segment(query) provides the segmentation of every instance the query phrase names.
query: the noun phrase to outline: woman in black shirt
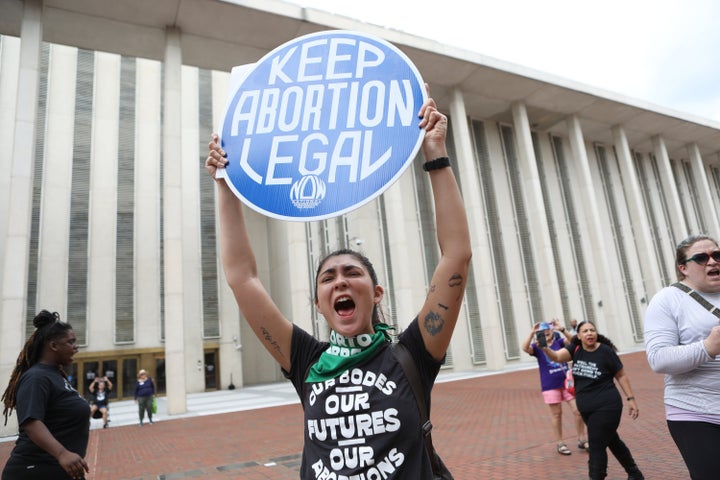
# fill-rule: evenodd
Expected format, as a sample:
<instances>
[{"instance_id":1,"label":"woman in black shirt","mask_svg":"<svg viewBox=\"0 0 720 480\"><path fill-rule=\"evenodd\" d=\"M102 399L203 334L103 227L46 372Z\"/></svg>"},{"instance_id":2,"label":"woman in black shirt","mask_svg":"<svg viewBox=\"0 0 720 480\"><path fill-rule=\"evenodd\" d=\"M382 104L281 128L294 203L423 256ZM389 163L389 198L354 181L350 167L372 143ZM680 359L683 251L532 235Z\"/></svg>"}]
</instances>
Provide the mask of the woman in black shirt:
<instances>
[{"instance_id":1,"label":"woman in black shirt","mask_svg":"<svg viewBox=\"0 0 720 480\"><path fill-rule=\"evenodd\" d=\"M638 418L639 411L626 373L613 343L607 338L597 333L595 325L591 322L581 322L577 329L578 333L565 348L556 352L544 346L543 350L551 360L559 362L573 361L573 375L575 382L577 406L587 426L589 445L589 476L591 480L597 480L606 478L608 457L606 449L609 448L628 474L628 480L643 480L644 476L637 466L628 448L620 438L617 432L622 414L623 402L614 380L618 381L626 396L629 403L629 414L634 419Z\"/></svg>"},{"instance_id":2,"label":"woman in black shirt","mask_svg":"<svg viewBox=\"0 0 720 480\"><path fill-rule=\"evenodd\" d=\"M32 320L36 329L24 345L3 396L5 424L12 410L16 410L19 429L18 440L2 473L2 480L54 480L83 479L89 468L84 459L88 442L90 421L90 405L68 382L64 367L69 366L78 350L76 337L70 325L59 320L59 314L43 310Z\"/></svg>"}]
</instances>

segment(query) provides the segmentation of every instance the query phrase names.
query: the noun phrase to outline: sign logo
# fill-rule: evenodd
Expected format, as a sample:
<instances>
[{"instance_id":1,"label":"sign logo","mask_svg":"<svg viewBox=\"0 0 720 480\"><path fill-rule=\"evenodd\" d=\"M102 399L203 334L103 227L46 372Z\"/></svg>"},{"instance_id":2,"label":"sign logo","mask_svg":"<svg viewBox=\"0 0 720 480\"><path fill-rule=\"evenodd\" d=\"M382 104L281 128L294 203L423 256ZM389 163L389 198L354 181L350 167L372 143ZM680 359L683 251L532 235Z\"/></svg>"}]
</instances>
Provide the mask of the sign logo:
<instances>
[{"instance_id":1,"label":"sign logo","mask_svg":"<svg viewBox=\"0 0 720 480\"><path fill-rule=\"evenodd\" d=\"M396 181L415 157L421 145L424 133L419 127L418 111L426 99L424 83L413 63L398 49L382 39L352 31L327 31L299 37L273 50L252 66L244 68L229 98L221 133L222 143L229 160L224 173L227 182L238 197L256 211L273 218L298 221L320 220L340 215L363 205L382 193Z\"/></svg>"}]
</instances>

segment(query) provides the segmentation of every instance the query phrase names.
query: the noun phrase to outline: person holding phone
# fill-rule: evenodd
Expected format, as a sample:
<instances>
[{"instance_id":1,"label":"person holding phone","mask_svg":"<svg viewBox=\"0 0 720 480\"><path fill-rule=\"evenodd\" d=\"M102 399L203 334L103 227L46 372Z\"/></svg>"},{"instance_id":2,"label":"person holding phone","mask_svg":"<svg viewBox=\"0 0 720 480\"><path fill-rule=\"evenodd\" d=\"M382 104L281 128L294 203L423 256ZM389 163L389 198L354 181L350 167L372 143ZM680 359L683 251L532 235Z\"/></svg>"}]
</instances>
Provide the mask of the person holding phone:
<instances>
[{"instance_id":1,"label":"person holding phone","mask_svg":"<svg viewBox=\"0 0 720 480\"><path fill-rule=\"evenodd\" d=\"M644 320L644 334L648 363L654 372L665 374L664 400L668 429L683 458L693 480L717 479L720 475L715 457L720 440L720 318L709 311L712 307L720 308L720 248L716 240L706 235L694 235L683 240L676 248L676 271L678 282L659 291L649 303ZM699 300L706 302L704 307Z\"/></svg>"},{"instance_id":2,"label":"person holding phone","mask_svg":"<svg viewBox=\"0 0 720 480\"><path fill-rule=\"evenodd\" d=\"M542 351L543 347L548 347L555 351L561 349L572 339L566 329L555 318L551 323L535 323L529 335L523 343L522 349L537 360L542 394L545 404L550 408L552 428L557 452L562 455L571 455L571 452L563 438L562 425L562 402L567 402L574 416L574 420L578 441L577 445L580 450L587 451L588 443L585 437L585 425L576 405L575 396L566 389L564 383L569 367L567 363L559 363L552 360Z\"/></svg>"},{"instance_id":3,"label":"person holding phone","mask_svg":"<svg viewBox=\"0 0 720 480\"><path fill-rule=\"evenodd\" d=\"M102 416L103 422L103 428L108 428L109 417L109 412L108 407L110 390L112 390L113 385L106 375L101 378L96 377L90 385L89 390L93 396L93 400L90 413L91 419L99 409Z\"/></svg>"}]
</instances>

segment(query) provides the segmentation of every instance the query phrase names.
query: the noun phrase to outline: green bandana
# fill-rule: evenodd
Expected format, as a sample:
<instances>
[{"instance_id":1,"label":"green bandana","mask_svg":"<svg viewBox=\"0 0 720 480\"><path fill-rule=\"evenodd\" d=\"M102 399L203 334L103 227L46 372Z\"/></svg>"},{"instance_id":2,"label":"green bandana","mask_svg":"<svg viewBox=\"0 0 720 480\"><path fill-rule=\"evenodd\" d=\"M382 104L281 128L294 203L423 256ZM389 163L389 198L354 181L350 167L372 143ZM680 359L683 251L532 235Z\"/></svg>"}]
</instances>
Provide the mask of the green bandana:
<instances>
[{"instance_id":1,"label":"green bandana","mask_svg":"<svg viewBox=\"0 0 720 480\"><path fill-rule=\"evenodd\" d=\"M373 356L376 351L386 342L391 341L390 336L386 331L394 328L382 322L374 325L375 334L362 334L355 337L345 337L333 331L330 334L330 345L320 356L319 360L311 368L305 382L318 382L335 378L350 368Z\"/></svg>"}]
</instances>

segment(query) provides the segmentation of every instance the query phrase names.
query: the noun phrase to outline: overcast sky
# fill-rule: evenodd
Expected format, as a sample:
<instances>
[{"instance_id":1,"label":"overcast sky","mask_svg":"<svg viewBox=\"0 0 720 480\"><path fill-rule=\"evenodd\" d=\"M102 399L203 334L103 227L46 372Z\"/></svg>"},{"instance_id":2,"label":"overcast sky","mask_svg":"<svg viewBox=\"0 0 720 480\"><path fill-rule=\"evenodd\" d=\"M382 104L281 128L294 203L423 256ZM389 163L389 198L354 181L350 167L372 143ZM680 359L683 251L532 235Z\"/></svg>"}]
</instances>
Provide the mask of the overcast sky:
<instances>
[{"instance_id":1,"label":"overcast sky","mask_svg":"<svg viewBox=\"0 0 720 480\"><path fill-rule=\"evenodd\" d=\"M720 122L720 1L716 0L436 0L287 0L307 7L316 8L428 38L502 60L716 122Z\"/></svg>"}]
</instances>

